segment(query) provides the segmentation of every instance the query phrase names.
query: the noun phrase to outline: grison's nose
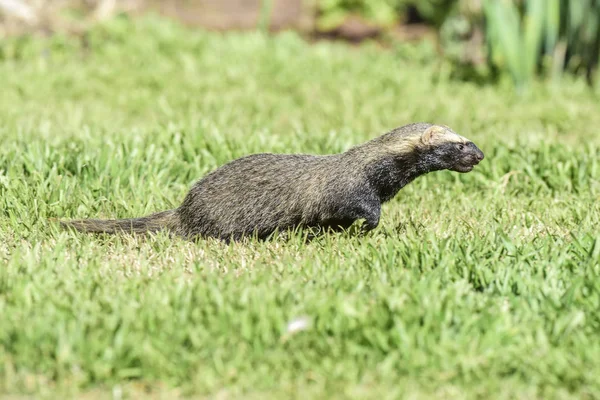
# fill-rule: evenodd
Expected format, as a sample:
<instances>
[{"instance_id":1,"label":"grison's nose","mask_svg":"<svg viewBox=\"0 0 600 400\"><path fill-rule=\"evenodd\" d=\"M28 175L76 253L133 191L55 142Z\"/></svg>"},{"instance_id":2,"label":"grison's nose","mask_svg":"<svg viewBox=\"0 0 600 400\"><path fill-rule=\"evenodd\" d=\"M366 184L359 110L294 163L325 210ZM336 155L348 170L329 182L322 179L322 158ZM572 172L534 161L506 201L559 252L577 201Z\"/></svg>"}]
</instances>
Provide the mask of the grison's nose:
<instances>
[{"instance_id":1,"label":"grison's nose","mask_svg":"<svg viewBox=\"0 0 600 400\"><path fill-rule=\"evenodd\" d=\"M484 159L484 155L482 151L472 142L470 142L469 145L474 152L477 160L480 161Z\"/></svg>"}]
</instances>

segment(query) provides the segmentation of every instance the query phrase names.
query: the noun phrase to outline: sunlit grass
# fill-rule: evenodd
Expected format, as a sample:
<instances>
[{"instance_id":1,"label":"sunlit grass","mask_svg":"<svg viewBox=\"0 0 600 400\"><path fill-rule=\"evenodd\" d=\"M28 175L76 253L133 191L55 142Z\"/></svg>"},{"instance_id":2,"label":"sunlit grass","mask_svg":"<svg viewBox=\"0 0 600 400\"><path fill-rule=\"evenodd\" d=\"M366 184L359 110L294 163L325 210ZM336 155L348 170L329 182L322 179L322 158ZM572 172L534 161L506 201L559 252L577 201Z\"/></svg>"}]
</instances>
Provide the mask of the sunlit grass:
<instances>
[{"instance_id":1,"label":"sunlit grass","mask_svg":"<svg viewBox=\"0 0 600 400\"><path fill-rule=\"evenodd\" d=\"M209 394L227 397L394 398L411 395L420 398L526 398L595 397L600 390L600 205L600 117L596 95L578 81L560 88L537 87L521 98L507 89L442 80L435 66L417 64L394 51L327 43L308 45L291 33L269 38L256 34L210 34L188 31L163 21L115 19L91 33L91 50L81 50L72 39L9 41L2 43L0 114L0 393L30 393L50 397L63 393L94 398L122 393L129 396ZM478 143L487 157L471 174L438 172L416 180L383 208L381 227L365 237L328 235L306 243L300 234L287 240L225 244L212 240L190 243L160 235L151 238L86 236L59 230L51 218L132 217L177 206L194 180L233 158L256 152L338 153L396 126L415 121L444 123ZM304 331L285 332L290 321L307 321Z\"/></svg>"}]
</instances>

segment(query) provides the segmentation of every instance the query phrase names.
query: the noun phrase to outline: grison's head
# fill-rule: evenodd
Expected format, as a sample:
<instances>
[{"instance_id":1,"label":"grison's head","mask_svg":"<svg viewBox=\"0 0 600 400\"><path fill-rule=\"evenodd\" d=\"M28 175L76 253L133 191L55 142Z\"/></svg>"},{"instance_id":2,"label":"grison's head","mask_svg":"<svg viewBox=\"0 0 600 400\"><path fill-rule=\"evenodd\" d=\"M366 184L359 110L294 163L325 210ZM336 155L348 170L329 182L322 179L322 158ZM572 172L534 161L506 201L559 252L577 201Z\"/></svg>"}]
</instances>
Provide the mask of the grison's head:
<instances>
[{"instance_id":1,"label":"grison's head","mask_svg":"<svg viewBox=\"0 0 600 400\"><path fill-rule=\"evenodd\" d=\"M432 125L424 130L421 134L417 146L422 157L421 162L425 162L431 170L442 170L446 169L463 173L471 171L484 157L483 152L471 141L459 135L446 126Z\"/></svg>"}]
</instances>

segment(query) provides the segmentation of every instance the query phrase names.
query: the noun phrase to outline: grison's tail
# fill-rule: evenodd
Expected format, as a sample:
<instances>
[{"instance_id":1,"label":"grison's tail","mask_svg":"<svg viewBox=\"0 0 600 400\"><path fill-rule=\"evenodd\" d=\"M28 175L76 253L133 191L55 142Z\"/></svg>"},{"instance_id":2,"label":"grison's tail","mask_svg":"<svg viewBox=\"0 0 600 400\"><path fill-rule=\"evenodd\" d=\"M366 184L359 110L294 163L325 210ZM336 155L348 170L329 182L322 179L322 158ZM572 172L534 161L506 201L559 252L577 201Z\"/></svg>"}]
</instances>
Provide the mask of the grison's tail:
<instances>
[{"instance_id":1,"label":"grison's tail","mask_svg":"<svg viewBox=\"0 0 600 400\"><path fill-rule=\"evenodd\" d=\"M88 233L106 233L110 234L123 233L143 233L156 232L162 230L173 230L177 227L178 217L175 210L170 210L152 214L144 217L127 219L113 220L104 220L92 219L65 221L59 221L64 228L72 228L78 231Z\"/></svg>"}]
</instances>

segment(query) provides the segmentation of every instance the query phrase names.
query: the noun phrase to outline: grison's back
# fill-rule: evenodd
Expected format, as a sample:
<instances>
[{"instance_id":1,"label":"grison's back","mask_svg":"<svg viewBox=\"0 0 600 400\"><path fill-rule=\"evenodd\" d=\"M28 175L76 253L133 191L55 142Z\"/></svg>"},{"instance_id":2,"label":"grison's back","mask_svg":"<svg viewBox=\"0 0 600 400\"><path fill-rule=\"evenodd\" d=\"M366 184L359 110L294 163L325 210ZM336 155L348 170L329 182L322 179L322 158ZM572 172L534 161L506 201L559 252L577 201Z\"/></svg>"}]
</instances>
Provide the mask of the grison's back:
<instances>
[{"instance_id":1,"label":"grison's back","mask_svg":"<svg viewBox=\"0 0 600 400\"><path fill-rule=\"evenodd\" d=\"M243 157L222 166L196 183L192 188L179 209L179 218L188 231L182 233L187 236L206 235L225 238L236 237L255 232L260 236L268 235L277 227L283 228L311 220L319 210L320 197L328 181L337 178L335 156L321 156L298 154L271 154L265 153Z\"/></svg>"}]
</instances>

